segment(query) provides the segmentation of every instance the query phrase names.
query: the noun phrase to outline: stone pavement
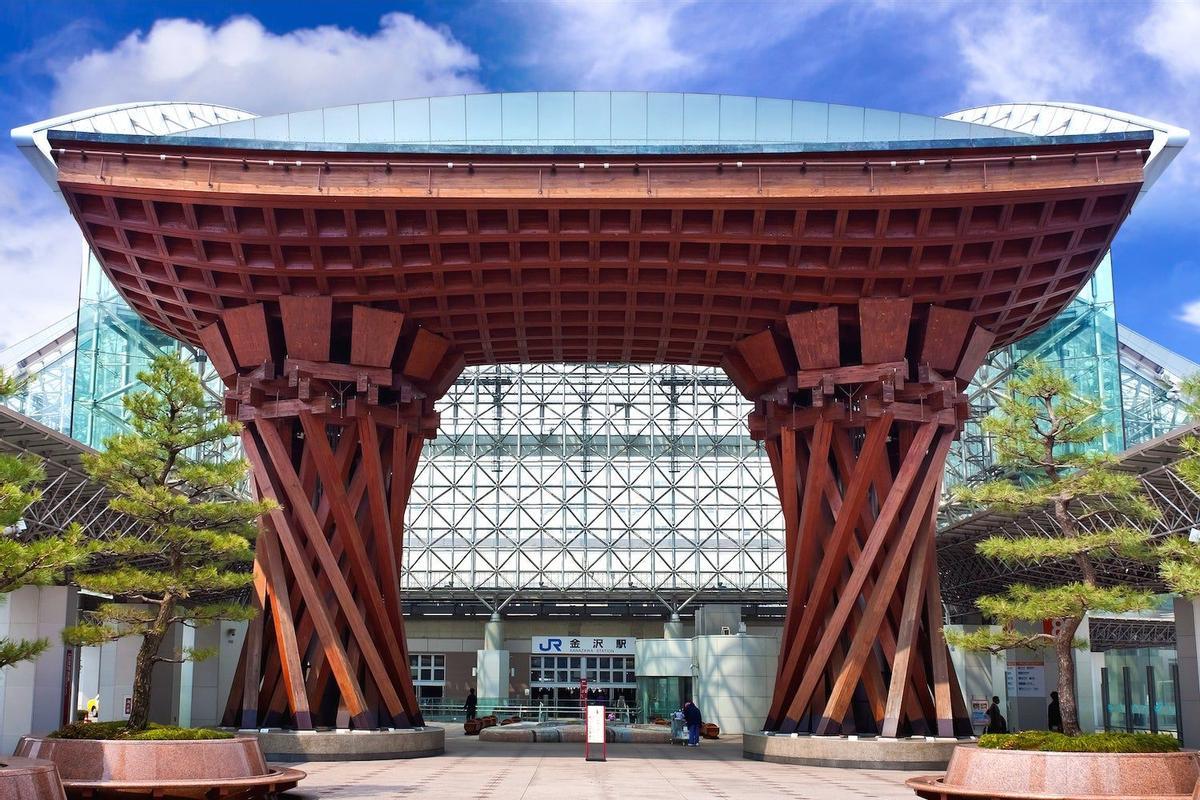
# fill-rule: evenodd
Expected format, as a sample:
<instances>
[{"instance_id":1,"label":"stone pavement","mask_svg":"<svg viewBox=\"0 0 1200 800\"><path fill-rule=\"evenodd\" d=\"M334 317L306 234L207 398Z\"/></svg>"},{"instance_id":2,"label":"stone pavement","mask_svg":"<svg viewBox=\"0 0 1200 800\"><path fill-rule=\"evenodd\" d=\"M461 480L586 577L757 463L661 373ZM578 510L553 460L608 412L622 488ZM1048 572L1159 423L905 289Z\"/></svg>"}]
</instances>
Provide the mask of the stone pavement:
<instances>
[{"instance_id":1,"label":"stone pavement","mask_svg":"<svg viewBox=\"0 0 1200 800\"><path fill-rule=\"evenodd\" d=\"M327 762L288 765L307 771L309 778L281 797L297 800L382 800L424 798L459 800L494 798L533 800L618 800L648 798L655 800L744 800L785 797L801 800L836 800L840 798L916 798L902 783L912 773L818 768L756 762L743 759L740 737L729 737L694 748L671 745L609 744L607 762L584 762L582 744L487 743L463 736L461 724L447 727L445 756L401 761Z\"/></svg>"}]
</instances>

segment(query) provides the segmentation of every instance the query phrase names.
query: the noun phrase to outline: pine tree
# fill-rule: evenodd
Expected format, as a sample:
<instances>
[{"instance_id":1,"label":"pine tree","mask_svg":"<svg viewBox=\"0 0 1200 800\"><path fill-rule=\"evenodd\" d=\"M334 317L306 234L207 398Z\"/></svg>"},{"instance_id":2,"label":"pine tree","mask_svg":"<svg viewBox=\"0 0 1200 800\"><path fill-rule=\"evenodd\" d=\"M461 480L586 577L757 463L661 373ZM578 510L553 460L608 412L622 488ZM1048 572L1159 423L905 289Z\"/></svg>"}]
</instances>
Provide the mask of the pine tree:
<instances>
[{"instance_id":1,"label":"pine tree","mask_svg":"<svg viewBox=\"0 0 1200 800\"><path fill-rule=\"evenodd\" d=\"M1184 443L1184 448L1191 454L1178 463L1177 470L1180 476L1192 487L1200 493L1200 436L1193 435L1187 438ZM1184 404L1193 422L1200 423L1200 373L1184 380L1181 387L1181 392Z\"/></svg>"},{"instance_id":2,"label":"pine tree","mask_svg":"<svg viewBox=\"0 0 1200 800\"><path fill-rule=\"evenodd\" d=\"M1161 569L1164 580L1174 593L1190 597L1200 596L1200 543L1190 541L1187 537L1179 536L1170 540L1163 545L1160 552L1164 559ZM1200 494L1200 436L1193 435L1184 440L1183 447L1188 454L1175 465L1176 474L1194 491ZM1200 374L1192 376L1184 381L1181 388L1185 406L1194 422L1200 422Z\"/></svg>"},{"instance_id":3,"label":"pine tree","mask_svg":"<svg viewBox=\"0 0 1200 800\"><path fill-rule=\"evenodd\" d=\"M992 536L976 545L980 555L1021 567L1054 561L1072 564L1075 579L1043 588L1018 583L999 594L980 598L976 603L982 614L1000 624L1000 631L981 630L973 633L946 632L948 640L964 649L997 652L1014 648L1053 649L1058 667L1058 689L1064 734L1079 734L1074 655L1077 631L1088 612L1133 612L1153 606L1152 593L1128 585L1101 586L1097 579L1097 564L1116 557L1152 562L1160 557L1149 541L1148 525L1158 513L1144 496L1137 476L1113 470L1113 457L1088 451L1087 447L1105 433L1098 402L1079 397L1063 372L1037 362L1010 383L1010 394L999 402L998 412L983 421L984 430L992 436L998 460L1014 477L960 490L957 498L969 505L1009 512L1049 508L1058 527L1056 536ZM1040 630L1044 621L1050 621L1050 632L1025 633L1016 629L1016 622L1030 623ZM1089 526L1088 521L1098 518L1108 524Z\"/></svg>"},{"instance_id":4,"label":"pine tree","mask_svg":"<svg viewBox=\"0 0 1200 800\"><path fill-rule=\"evenodd\" d=\"M141 538L122 536L104 547L115 556L108 567L76 576L80 586L114 596L114 602L103 603L80 624L63 632L65 641L85 646L132 635L143 638L136 659L129 730L146 729L153 672L156 663L206 658L212 652L160 652L162 643L174 624L196 625L218 620L249 619L254 613L243 604L224 599L250 585L253 575L245 568L253 558L251 543L259 516L269 509L266 504L244 499L237 490L248 469L245 460L201 460L189 456L238 433L240 426L224 419L220 409L206 400L200 379L179 355L161 355L138 377L148 388L123 398L132 431L107 438L103 451L84 460L89 474L114 494L109 507L145 527L149 534Z\"/></svg>"},{"instance_id":5,"label":"pine tree","mask_svg":"<svg viewBox=\"0 0 1200 800\"><path fill-rule=\"evenodd\" d=\"M26 536L19 528L19 524L28 508L42 497L39 486L45 479L44 470L37 460L27 456L0 455L0 593L8 593L27 585L46 585L61 580L66 569L80 565L93 549L78 526L72 526L57 535ZM35 658L48 647L49 643L45 638L32 640L0 638L0 669ZM0 401L20 392L26 382L0 371Z\"/></svg>"}]
</instances>

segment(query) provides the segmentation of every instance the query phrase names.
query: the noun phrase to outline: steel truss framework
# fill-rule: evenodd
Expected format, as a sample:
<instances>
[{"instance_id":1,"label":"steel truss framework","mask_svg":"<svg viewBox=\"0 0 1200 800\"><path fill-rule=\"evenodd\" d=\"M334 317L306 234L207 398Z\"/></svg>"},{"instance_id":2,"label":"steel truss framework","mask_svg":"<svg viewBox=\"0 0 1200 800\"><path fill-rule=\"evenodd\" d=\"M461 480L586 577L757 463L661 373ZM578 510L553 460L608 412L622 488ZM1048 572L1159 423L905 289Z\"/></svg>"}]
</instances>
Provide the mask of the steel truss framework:
<instances>
[{"instance_id":1,"label":"steel truss framework","mask_svg":"<svg viewBox=\"0 0 1200 800\"><path fill-rule=\"evenodd\" d=\"M974 598L1000 591L1016 582L1046 585L1072 580L1075 572L1071 563L1047 561L1033 567L1013 567L981 557L975 551L976 543L986 537L996 535L1056 537L1061 534L1048 508L1016 516L984 511L941 530L938 539L938 559L947 601L956 612L971 613ZM1172 466L1183 456L1181 440L1200 431L1200 426L1191 425L1124 452L1119 462L1119 469L1137 474L1148 497L1161 514L1153 523L1152 533L1155 540L1181 534L1186 535L1200 527L1200 496L1179 478ZM1135 584L1159 590L1163 588L1155 569L1141 563L1114 559L1101 565L1097 574L1102 584ZM1135 524L1115 511L1088 517L1080 523L1086 531Z\"/></svg>"},{"instance_id":2,"label":"steel truss framework","mask_svg":"<svg viewBox=\"0 0 1200 800\"><path fill-rule=\"evenodd\" d=\"M1176 630L1174 622L1170 620L1123 618L1111 618L1095 617L1088 620L1088 639L1092 652L1101 652L1117 649L1148 648L1174 648L1176 644Z\"/></svg>"},{"instance_id":3,"label":"steel truss framework","mask_svg":"<svg viewBox=\"0 0 1200 800\"><path fill-rule=\"evenodd\" d=\"M132 525L124 515L111 511L108 506L111 495L87 476L82 464L82 455L93 451L78 442L5 407L0 406L0 453L35 458L41 463L47 478L43 485L41 498L26 509L20 528L14 535L31 539L59 533L72 524L81 524L88 535L99 538L118 532L144 536L149 534L145 528Z\"/></svg>"},{"instance_id":4,"label":"steel truss framework","mask_svg":"<svg viewBox=\"0 0 1200 800\"><path fill-rule=\"evenodd\" d=\"M675 609L696 597L779 602L785 587L781 515L764 448L746 434L745 415L751 408L720 370L660 365L533 365L470 368L439 403L442 424L417 472L407 527L405 588L422 596L478 594L489 600L593 596L599 601L614 592L651 603L652 614Z\"/></svg>"}]
</instances>

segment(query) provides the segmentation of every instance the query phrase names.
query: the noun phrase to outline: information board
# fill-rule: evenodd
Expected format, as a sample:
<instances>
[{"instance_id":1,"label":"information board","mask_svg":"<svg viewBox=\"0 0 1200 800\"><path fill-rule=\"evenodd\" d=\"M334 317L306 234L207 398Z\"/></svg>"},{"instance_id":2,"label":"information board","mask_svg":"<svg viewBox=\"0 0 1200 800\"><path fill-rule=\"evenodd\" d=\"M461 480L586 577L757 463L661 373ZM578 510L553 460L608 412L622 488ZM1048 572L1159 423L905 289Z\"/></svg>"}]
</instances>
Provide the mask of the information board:
<instances>
[{"instance_id":1,"label":"information board","mask_svg":"<svg viewBox=\"0 0 1200 800\"><path fill-rule=\"evenodd\" d=\"M585 759L589 761L606 761L606 708L602 705L589 705L586 712Z\"/></svg>"},{"instance_id":2,"label":"information board","mask_svg":"<svg viewBox=\"0 0 1200 800\"><path fill-rule=\"evenodd\" d=\"M1042 662L1024 662L1018 661L1009 663L1006 669L1006 688L1009 696L1020 697L1045 697L1045 668Z\"/></svg>"}]
</instances>

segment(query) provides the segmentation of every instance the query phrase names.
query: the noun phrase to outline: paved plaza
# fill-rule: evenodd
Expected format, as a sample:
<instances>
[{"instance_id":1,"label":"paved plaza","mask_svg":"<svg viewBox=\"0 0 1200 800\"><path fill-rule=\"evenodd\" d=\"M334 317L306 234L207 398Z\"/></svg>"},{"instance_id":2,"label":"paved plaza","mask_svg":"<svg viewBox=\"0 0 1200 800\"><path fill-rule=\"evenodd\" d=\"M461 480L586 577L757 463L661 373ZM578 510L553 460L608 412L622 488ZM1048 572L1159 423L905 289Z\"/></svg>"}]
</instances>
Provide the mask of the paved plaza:
<instances>
[{"instance_id":1,"label":"paved plaza","mask_svg":"<svg viewBox=\"0 0 1200 800\"><path fill-rule=\"evenodd\" d=\"M343 800L406 798L444 798L455 800L478 798L518 798L525 800L611 800L621 798L747 800L787 796L799 800L835 800L839 798L914 798L902 782L914 772L828 769L755 762L743 759L740 736L728 737L696 749L670 745L610 744L606 763L584 762L581 744L488 743L462 735L461 725L447 726L446 753L443 757L400 761L327 762L293 765L308 772L308 779L283 797Z\"/></svg>"}]
</instances>

